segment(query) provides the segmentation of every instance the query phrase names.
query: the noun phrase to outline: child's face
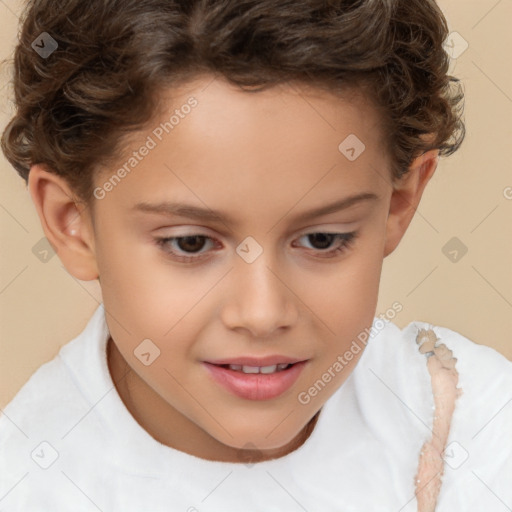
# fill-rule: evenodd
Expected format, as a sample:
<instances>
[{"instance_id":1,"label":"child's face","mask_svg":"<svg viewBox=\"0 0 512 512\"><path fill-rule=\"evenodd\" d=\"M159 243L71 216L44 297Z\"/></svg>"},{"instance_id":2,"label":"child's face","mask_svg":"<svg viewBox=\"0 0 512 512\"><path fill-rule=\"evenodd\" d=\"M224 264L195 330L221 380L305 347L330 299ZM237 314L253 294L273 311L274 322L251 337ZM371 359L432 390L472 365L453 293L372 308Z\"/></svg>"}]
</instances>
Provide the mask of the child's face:
<instances>
[{"instance_id":1,"label":"child's face","mask_svg":"<svg viewBox=\"0 0 512 512\"><path fill-rule=\"evenodd\" d=\"M97 178L94 211L94 251L110 332L115 344L109 354L111 371L128 408L145 428L164 443L205 458L236 459L234 448L252 447L268 454L280 455L288 452L308 422L350 374L364 350L354 353L350 362L343 356L360 333L370 327L375 313L382 262L389 249L391 183L388 158L383 145L376 112L359 98L344 101L322 93L284 86L257 93L243 92L223 81L206 78L174 92L172 105L148 130L137 134L126 158ZM250 366L271 366L280 361L306 361L280 373L256 376L214 366L212 362L240 358L272 358ZM103 185L132 156L135 149L138 155L126 168L131 171L113 186ZM348 207L313 217L307 213L358 196ZM345 157L338 145L354 133L365 146L350 138ZM198 209L223 216L223 221L199 216ZM172 129L161 129L177 108ZM184 215L170 214L178 202L182 205ZM315 233L339 233L341 237L307 236ZM200 237L194 238L157 243L160 238ZM132 371L122 380L124 359ZM308 392L321 379L321 390ZM350 233L357 233L350 243L343 239Z\"/></svg>"}]
</instances>

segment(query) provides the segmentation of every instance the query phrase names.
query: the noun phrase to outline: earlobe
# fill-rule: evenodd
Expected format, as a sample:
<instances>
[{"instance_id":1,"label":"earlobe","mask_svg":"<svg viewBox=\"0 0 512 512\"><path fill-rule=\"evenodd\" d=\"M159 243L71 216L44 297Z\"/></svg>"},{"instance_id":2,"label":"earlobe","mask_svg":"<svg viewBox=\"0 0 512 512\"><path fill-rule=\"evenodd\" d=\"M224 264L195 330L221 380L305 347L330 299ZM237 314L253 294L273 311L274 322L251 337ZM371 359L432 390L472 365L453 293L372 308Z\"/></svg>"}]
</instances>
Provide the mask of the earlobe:
<instances>
[{"instance_id":1,"label":"earlobe","mask_svg":"<svg viewBox=\"0 0 512 512\"><path fill-rule=\"evenodd\" d=\"M439 150L435 149L427 152L414 159L405 176L395 183L391 197L386 229L386 241L384 249L384 258L395 250L406 231L418 207L426 185L433 175L437 167L439 154Z\"/></svg>"},{"instance_id":2,"label":"earlobe","mask_svg":"<svg viewBox=\"0 0 512 512\"><path fill-rule=\"evenodd\" d=\"M90 212L88 206L77 198L65 180L61 177L47 170L41 165L33 165L30 171L28 181L29 191L39 217L46 237L58 255L68 272L78 279L86 281L98 278L98 273L94 248L94 240Z\"/></svg>"}]
</instances>

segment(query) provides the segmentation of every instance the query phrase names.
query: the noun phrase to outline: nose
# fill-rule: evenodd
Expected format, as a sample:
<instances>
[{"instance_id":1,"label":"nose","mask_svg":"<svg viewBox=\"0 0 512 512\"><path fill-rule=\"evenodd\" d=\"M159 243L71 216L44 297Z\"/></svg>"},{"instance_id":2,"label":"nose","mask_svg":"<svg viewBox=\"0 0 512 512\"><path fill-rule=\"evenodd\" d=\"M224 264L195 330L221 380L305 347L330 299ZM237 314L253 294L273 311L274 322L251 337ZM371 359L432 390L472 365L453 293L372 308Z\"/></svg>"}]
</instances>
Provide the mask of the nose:
<instances>
[{"instance_id":1,"label":"nose","mask_svg":"<svg viewBox=\"0 0 512 512\"><path fill-rule=\"evenodd\" d=\"M246 330L255 338L267 338L276 334L278 330L283 330L289 328L295 324L299 315L297 307L298 300L288 286L284 273L279 271L264 252L257 260L249 264L240 259L236 263L234 268L229 277L229 289L226 294L226 299L221 314L221 318L227 328L234 330Z\"/></svg>"}]
</instances>

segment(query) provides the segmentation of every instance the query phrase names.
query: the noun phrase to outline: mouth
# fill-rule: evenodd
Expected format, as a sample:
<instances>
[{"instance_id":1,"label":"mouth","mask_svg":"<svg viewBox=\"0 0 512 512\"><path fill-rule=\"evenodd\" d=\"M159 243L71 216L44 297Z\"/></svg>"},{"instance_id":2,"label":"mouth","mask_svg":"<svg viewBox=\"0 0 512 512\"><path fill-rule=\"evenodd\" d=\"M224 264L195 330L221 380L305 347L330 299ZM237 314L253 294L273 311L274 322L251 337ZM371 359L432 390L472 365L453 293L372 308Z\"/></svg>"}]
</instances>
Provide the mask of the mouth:
<instances>
[{"instance_id":1,"label":"mouth","mask_svg":"<svg viewBox=\"0 0 512 512\"><path fill-rule=\"evenodd\" d=\"M275 365L259 366L232 364L216 365L223 368L247 374L271 374L279 372L286 370L293 365L290 363L280 363Z\"/></svg>"},{"instance_id":2,"label":"mouth","mask_svg":"<svg viewBox=\"0 0 512 512\"><path fill-rule=\"evenodd\" d=\"M297 380L309 360L302 360L293 362L283 362L272 364L265 363L257 365L252 362L248 364L217 362L203 362L214 382L236 396L249 400L269 400L278 397L290 389Z\"/></svg>"}]
</instances>

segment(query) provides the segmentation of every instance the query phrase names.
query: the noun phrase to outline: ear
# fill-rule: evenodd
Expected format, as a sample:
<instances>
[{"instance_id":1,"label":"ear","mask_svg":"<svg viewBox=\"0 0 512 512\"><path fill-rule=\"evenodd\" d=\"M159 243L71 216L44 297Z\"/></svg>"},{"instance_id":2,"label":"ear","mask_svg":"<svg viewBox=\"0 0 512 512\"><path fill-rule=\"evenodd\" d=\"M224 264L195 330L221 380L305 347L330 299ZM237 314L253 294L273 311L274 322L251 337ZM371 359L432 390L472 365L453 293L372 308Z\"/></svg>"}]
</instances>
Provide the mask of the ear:
<instances>
[{"instance_id":1,"label":"ear","mask_svg":"<svg viewBox=\"0 0 512 512\"><path fill-rule=\"evenodd\" d=\"M413 160L407 173L393 184L393 189L386 227L386 241L384 251L384 258L395 250L406 231L415 213L427 183L433 175L437 167L438 162L439 150L435 149L426 152Z\"/></svg>"},{"instance_id":2,"label":"ear","mask_svg":"<svg viewBox=\"0 0 512 512\"><path fill-rule=\"evenodd\" d=\"M69 273L78 279L86 281L98 278L98 272L94 248L94 232L90 209L84 202L79 200L63 178L46 170L42 165L33 165L30 170L28 180L28 186L31 197L37 211L45 235Z\"/></svg>"}]
</instances>

